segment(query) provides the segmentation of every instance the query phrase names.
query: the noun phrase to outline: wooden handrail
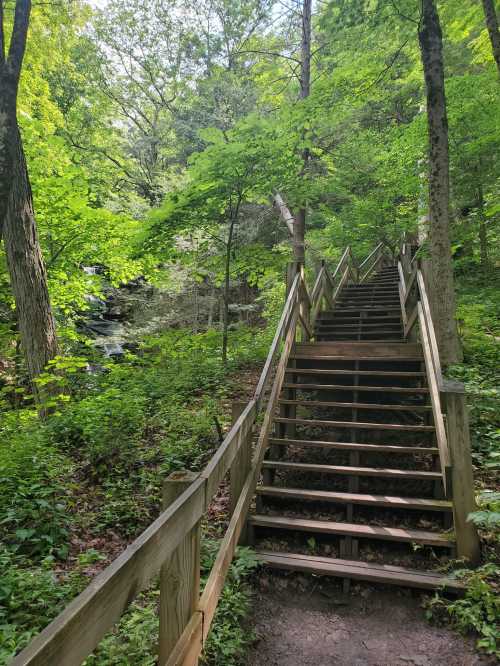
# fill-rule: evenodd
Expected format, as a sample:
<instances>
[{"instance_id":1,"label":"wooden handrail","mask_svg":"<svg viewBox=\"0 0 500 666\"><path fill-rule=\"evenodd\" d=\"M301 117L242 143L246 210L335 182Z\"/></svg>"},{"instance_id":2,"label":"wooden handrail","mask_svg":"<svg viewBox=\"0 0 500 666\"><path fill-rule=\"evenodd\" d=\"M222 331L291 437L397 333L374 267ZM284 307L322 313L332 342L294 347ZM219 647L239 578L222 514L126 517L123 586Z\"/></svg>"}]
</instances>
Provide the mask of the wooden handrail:
<instances>
[{"instance_id":1,"label":"wooden handrail","mask_svg":"<svg viewBox=\"0 0 500 666\"><path fill-rule=\"evenodd\" d=\"M425 365L427 375L437 443L445 493L447 497L451 496L451 462L443 416L441 409L439 389L437 378L432 356L429 334L428 323L421 302L417 303L420 332Z\"/></svg>"},{"instance_id":2,"label":"wooden handrail","mask_svg":"<svg viewBox=\"0 0 500 666\"><path fill-rule=\"evenodd\" d=\"M364 266L373 256L374 255L379 252L380 249L382 248L383 244L381 241L374 249L364 260L359 266L359 270L361 270Z\"/></svg>"},{"instance_id":3,"label":"wooden handrail","mask_svg":"<svg viewBox=\"0 0 500 666\"><path fill-rule=\"evenodd\" d=\"M244 526L248 509L253 496L267 446L273 416L284 379L286 367L300 324L308 336L312 335L312 318L324 298L333 302L348 279L357 269L350 248L345 249L332 277L325 265L320 271L312 291L308 291L301 270L294 277L267 357L254 395L225 437L219 448L201 473L177 499L109 566L77 597L11 662L11 666L75 666L83 661L97 646L106 633L116 624L127 607L139 592L148 586L166 561L176 552L188 533L198 525L226 474L251 445L251 432L256 424L274 368L276 356L280 353L257 445L248 474L236 498L233 513L213 567L194 614L189 621L175 647L165 663L169 665L195 666L202 651L238 540Z\"/></svg>"},{"instance_id":4,"label":"wooden handrail","mask_svg":"<svg viewBox=\"0 0 500 666\"><path fill-rule=\"evenodd\" d=\"M246 480L203 593L197 610L191 619L166 664L161 666L194 666L209 632L216 608L216 602L220 595L245 519L249 507L252 500L266 450L275 410L284 379L286 366L294 340L294 330L298 317L297 311L294 315L295 324L291 326L286 339L284 349L277 370L253 459L251 470Z\"/></svg>"},{"instance_id":5,"label":"wooden handrail","mask_svg":"<svg viewBox=\"0 0 500 666\"><path fill-rule=\"evenodd\" d=\"M301 278L300 272L295 277L279 322L267 357L258 383L254 395L258 408L260 407L269 378L271 374L274 357L281 341L288 330L291 317L298 298L298 291Z\"/></svg>"}]
</instances>

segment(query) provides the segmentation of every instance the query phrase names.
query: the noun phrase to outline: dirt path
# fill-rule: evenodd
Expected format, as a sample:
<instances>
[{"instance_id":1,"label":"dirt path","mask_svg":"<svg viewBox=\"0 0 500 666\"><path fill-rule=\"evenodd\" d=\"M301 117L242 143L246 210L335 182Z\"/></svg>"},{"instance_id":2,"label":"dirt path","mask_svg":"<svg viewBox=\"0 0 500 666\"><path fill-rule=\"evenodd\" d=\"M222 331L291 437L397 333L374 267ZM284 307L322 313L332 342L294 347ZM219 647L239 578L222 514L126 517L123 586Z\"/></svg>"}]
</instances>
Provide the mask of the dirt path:
<instances>
[{"instance_id":1,"label":"dirt path","mask_svg":"<svg viewBox=\"0 0 500 666\"><path fill-rule=\"evenodd\" d=\"M449 629L431 626L426 622L419 594L396 589L378 589L365 585L353 585L349 596L343 596L338 582L294 576L264 575L259 576L254 602L254 611L251 623L256 635L256 640L245 662L249 666L472 666L496 663L485 657L479 656L474 650L473 641L465 639Z\"/></svg>"}]
</instances>

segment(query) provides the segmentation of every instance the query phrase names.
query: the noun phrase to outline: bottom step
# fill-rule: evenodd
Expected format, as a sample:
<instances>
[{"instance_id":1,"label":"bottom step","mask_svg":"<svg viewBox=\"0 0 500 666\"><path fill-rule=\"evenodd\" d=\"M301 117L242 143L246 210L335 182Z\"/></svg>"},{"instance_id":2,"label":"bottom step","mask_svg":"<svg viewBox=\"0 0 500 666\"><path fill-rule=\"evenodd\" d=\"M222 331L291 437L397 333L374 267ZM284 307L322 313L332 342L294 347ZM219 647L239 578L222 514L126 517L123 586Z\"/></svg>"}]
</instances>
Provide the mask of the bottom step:
<instances>
[{"instance_id":1,"label":"bottom step","mask_svg":"<svg viewBox=\"0 0 500 666\"><path fill-rule=\"evenodd\" d=\"M457 592L463 591L464 586L459 581L434 572L414 570L396 566L375 564L359 561L329 558L290 553L281 553L269 551L257 551L257 556L259 560L269 567L353 579L379 583L405 586L431 590L441 588Z\"/></svg>"}]
</instances>

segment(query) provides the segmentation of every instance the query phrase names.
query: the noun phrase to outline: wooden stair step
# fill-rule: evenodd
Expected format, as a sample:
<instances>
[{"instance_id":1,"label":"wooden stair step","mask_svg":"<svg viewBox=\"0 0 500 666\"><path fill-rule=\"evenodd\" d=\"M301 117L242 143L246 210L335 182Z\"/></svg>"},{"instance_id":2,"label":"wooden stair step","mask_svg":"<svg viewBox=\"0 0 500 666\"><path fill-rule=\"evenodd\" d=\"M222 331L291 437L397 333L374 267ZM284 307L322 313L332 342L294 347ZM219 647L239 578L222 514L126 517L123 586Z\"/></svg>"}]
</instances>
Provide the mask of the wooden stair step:
<instances>
[{"instance_id":1,"label":"wooden stair step","mask_svg":"<svg viewBox=\"0 0 500 666\"><path fill-rule=\"evenodd\" d=\"M310 355L298 353L293 353L289 358L296 360L325 361L342 361L355 360L363 362L386 362L421 361L421 358L412 355L404 356L399 355L382 357L378 356L369 356L362 354L358 356L354 355L340 354L322 354Z\"/></svg>"},{"instance_id":2,"label":"wooden stair step","mask_svg":"<svg viewBox=\"0 0 500 666\"><path fill-rule=\"evenodd\" d=\"M341 307L334 309L336 314L348 312L400 312L401 310L400 306L398 307L392 307L370 306L361 306L359 307Z\"/></svg>"},{"instance_id":3,"label":"wooden stair step","mask_svg":"<svg viewBox=\"0 0 500 666\"><path fill-rule=\"evenodd\" d=\"M408 393L427 394L430 390L426 387L396 387L392 386L388 387L380 386L353 385L331 384L297 383L285 383L282 388L290 388L311 390L358 391L380 392L395 393Z\"/></svg>"},{"instance_id":4,"label":"wooden stair step","mask_svg":"<svg viewBox=\"0 0 500 666\"><path fill-rule=\"evenodd\" d=\"M303 572L319 575L323 575L367 581L371 583L378 583L411 587L428 590L445 589L456 592L464 590L464 585L455 579L431 571L413 570L408 568L390 565L375 564L356 560L348 560L290 553L284 553L262 550L257 550L257 558L265 565L272 568Z\"/></svg>"},{"instance_id":5,"label":"wooden stair step","mask_svg":"<svg viewBox=\"0 0 500 666\"><path fill-rule=\"evenodd\" d=\"M302 375L336 375L359 376L375 376L398 377L418 378L426 376L424 372L410 371L364 370L323 369L304 368L294 367L287 367L285 370L286 373L290 373Z\"/></svg>"},{"instance_id":6,"label":"wooden stair step","mask_svg":"<svg viewBox=\"0 0 500 666\"><path fill-rule=\"evenodd\" d=\"M271 437L268 441L272 444L286 446L291 445L307 447L314 447L338 450L342 450L379 453L410 454L430 454L435 455L439 452L437 447L424 447L400 445L372 444L368 443L348 442L335 442L319 440L287 439Z\"/></svg>"},{"instance_id":7,"label":"wooden stair step","mask_svg":"<svg viewBox=\"0 0 500 666\"><path fill-rule=\"evenodd\" d=\"M355 538L368 538L441 547L453 548L454 544L447 535L422 530L388 527L383 527L350 523L345 523L280 516L257 515L249 516L249 524L255 527L261 527L275 529L283 529L297 531L311 532L319 534L351 536Z\"/></svg>"},{"instance_id":8,"label":"wooden stair step","mask_svg":"<svg viewBox=\"0 0 500 666\"><path fill-rule=\"evenodd\" d=\"M388 468L379 468L354 466L334 465L311 463L303 463L278 460L266 460L262 463L264 469L296 471L325 474L330 474L352 476L374 476L386 478L412 479L438 481L442 479L442 474L436 471L408 470Z\"/></svg>"},{"instance_id":9,"label":"wooden stair step","mask_svg":"<svg viewBox=\"0 0 500 666\"><path fill-rule=\"evenodd\" d=\"M375 322L367 321L362 319L360 322L353 323L339 324L323 324L320 320L317 324L317 327L321 329L331 328L340 329L356 329L356 330L365 328L369 329L374 328L385 328L394 327L401 328L401 323L399 320L397 321L387 323L379 322Z\"/></svg>"},{"instance_id":10,"label":"wooden stair step","mask_svg":"<svg viewBox=\"0 0 500 666\"><path fill-rule=\"evenodd\" d=\"M256 490L258 495L283 499L331 503L364 505L369 506L429 511L452 511L452 505L450 501L442 500L393 496L385 496L357 493L314 490L272 486L258 486Z\"/></svg>"},{"instance_id":11,"label":"wooden stair step","mask_svg":"<svg viewBox=\"0 0 500 666\"><path fill-rule=\"evenodd\" d=\"M274 421L280 423L298 424L303 425L323 427L361 429L386 430L425 432L432 432L435 430L434 426L413 425L403 424L381 423L368 423L356 421L340 421L320 419L288 418L284 417L275 417Z\"/></svg>"},{"instance_id":12,"label":"wooden stair step","mask_svg":"<svg viewBox=\"0 0 500 666\"><path fill-rule=\"evenodd\" d=\"M309 400L287 399L284 398L279 400L279 404L287 405L291 405L319 407L331 407L351 409L364 409L377 410L400 411L428 411L432 409L432 407L427 405L396 405L372 403L352 402L319 401L315 400Z\"/></svg>"}]
</instances>

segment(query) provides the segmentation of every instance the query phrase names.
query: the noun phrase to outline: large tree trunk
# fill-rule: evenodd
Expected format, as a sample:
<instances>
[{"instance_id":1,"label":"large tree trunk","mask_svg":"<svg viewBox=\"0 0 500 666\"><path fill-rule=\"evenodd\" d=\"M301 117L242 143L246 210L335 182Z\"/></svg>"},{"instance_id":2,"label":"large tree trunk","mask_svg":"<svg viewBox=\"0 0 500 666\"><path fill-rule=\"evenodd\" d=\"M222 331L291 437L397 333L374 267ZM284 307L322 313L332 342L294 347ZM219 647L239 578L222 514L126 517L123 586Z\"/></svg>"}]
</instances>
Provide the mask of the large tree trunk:
<instances>
[{"instance_id":1,"label":"large tree trunk","mask_svg":"<svg viewBox=\"0 0 500 666\"><path fill-rule=\"evenodd\" d=\"M494 58L496 63L499 75L500 75L500 34L498 21L493 0L482 0L486 24L490 39Z\"/></svg>"},{"instance_id":2,"label":"large tree trunk","mask_svg":"<svg viewBox=\"0 0 500 666\"><path fill-rule=\"evenodd\" d=\"M434 0L422 0L423 13L419 33L419 40L427 94L427 110L429 145L429 246L430 256L428 278L430 286L429 295L439 349L443 364L447 365L461 360L461 352L455 316L455 300L452 257L449 230L449 163L448 128L444 82L444 74L442 48L442 35L439 18Z\"/></svg>"},{"instance_id":3,"label":"large tree trunk","mask_svg":"<svg viewBox=\"0 0 500 666\"><path fill-rule=\"evenodd\" d=\"M57 354L57 345L54 320L50 305L45 267L43 261L36 228L31 190L24 154L18 128L13 128L12 123L7 143L11 167L10 185L3 222L3 237L12 290L15 302L21 343L29 376L32 380L43 371L48 362Z\"/></svg>"},{"instance_id":4,"label":"large tree trunk","mask_svg":"<svg viewBox=\"0 0 500 666\"><path fill-rule=\"evenodd\" d=\"M26 40L31 4L29 0L17 0L12 34L8 57L5 58L3 39L3 17L0 9L0 82L0 232L3 236L12 290L15 301L20 338L28 373L31 380L41 373L47 364L57 353L55 325L50 305L45 267L43 261L36 228L31 189L17 118L17 93Z\"/></svg>"},{"instance_id":5,"label":"large tree trunk","mask_svg":"<svg viewBox=\"0 0 500 666\"><path fill-rule=\"evenodd\" d=\"M303 0L302 23L301 60L300 91L300 98L304 99L308 97L310 93L311 46L311 14L312 0ZM305 260L305 241L306 219L306 209L304 205L297 213L294 226L293 243L295 261L304 264ZM309 151L306 147L302 153L303 166L302 175L306 176L310 155Z\"/></svg>"}]
</instances>

